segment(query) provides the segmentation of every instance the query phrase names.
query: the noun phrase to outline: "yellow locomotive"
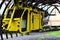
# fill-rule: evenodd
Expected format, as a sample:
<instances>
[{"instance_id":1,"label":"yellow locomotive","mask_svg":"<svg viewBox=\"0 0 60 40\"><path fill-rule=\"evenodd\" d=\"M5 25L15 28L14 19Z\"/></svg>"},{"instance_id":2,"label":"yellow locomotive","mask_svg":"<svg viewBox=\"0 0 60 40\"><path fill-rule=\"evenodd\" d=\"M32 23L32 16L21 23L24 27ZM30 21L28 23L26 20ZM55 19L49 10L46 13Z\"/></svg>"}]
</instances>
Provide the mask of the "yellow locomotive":
<instances>
[{"instance_id":1,"label":"yellow locomotive","mask_svg":"<svg viewBox=\"0 0 60 40\"><path fill-rule=\"evenodd\" d=\"M42 19L43 10L42 12L41 10L36 8L31 8L33 7L26 5L28 4L22 4L24 3L21 4L17 3L11 8L7 8L5 14L4 13L4 18L2 22L4 24L2 26L4 30L13 31L18 31L23 34L29 33L29 32L42 29L43 28L42 21L43 17ZM24 5L25 5L25 6L24 7Z\"/></svg>"}]
</instances>

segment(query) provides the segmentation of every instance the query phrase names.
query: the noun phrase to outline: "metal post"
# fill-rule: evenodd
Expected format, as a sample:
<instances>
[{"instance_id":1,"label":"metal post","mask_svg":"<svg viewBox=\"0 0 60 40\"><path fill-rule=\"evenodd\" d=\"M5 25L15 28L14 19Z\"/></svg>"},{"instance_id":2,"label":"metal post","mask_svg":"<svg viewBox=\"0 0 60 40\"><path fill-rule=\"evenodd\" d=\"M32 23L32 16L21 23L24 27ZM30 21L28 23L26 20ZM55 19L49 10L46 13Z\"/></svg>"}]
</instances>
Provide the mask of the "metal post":
<instances>
[{"instance_id":1,"label":"metal post","mask_svg":"<svg viewBox=\"0 0 60 40\"><path fill-rule=\"evenodd\" d=\"M1 40L3 40L2 29L1 25L2 27L2 19L0 17L0 32Z\"/></svg>"},{"instance_id":2,"label":"metal post","mask_svg":"<svg viewBox=\"0 0 60 40\"><path fill-rule=\"evenodd\" d=\"M8 33L6 31L6 37L8 40Z\"/></svg>"},{"instance_id":3,"label":"metal post","mask_svg":"<svg viewBox=\"0 0 60 40\"><path fill-rule=\"evenodd\" d=\"M3 40L3 36L4 35L0 34L1 38L1 40Z\"/></svg>"},{"instance_id":4,"label":"metal post","mask_svg":"<svg viewBox=\"0 0 60 40\"><path fill-rule=\"evenodd\" d=\"M16 32L16 37L18 37L18 34Z\"/></svg>"},{"instance_id":5,"label":"metal post","mask_svg":"<svg viewBox=\"0 0 60 40\"><path fill-rule=\"evenodd\" d=\"M12 33L10 33L11 37L12 38L13 38Z\"/></svg>"}]
</instances>

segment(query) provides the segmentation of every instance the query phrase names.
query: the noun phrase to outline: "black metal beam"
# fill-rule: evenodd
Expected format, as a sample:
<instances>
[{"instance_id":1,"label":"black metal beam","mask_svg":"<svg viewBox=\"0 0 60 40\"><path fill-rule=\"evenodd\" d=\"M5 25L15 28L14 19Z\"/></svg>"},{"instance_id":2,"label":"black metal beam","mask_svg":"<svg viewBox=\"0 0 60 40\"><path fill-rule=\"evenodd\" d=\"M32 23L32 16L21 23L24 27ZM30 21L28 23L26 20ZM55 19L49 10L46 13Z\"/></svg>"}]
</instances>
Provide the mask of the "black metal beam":
<instances>
[{"instance_id":1,"label":"black metal beam","mask_svg":"<svg viewBox=\"0 0 60 40\"><path fill-rule=\"evenodd\" d=\"M57 9L59 13L60 15L60 13L59 9L55 6L56 10Z\"/></svg>"},{"instance_id":2,"label":"black metal beam","mask_svg":"<svg viewBox=\"0 0 60 40\"><path fill-rule=\"evenodd\" d=\"M0 3L0 7L1 9L2 5L5 1L6 0L2 0L1 5Z\"/></svg>"}]
</instances>

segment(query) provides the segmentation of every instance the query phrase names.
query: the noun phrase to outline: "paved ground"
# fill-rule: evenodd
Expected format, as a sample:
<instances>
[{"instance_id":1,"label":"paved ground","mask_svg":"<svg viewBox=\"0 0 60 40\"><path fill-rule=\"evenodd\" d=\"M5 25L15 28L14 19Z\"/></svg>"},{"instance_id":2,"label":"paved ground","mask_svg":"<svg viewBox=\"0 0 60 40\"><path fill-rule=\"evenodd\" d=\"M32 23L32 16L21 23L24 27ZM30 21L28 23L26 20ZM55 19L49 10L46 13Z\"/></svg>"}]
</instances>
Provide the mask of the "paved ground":
<instances>
[{"instance_id":1,"label":"paved ground","mask_svg":"<svg viewBox=\"0 0 60 40\"><path fill-rule=\"evenodd\" d=\"M10 37L10 35L9 35L9 39L6 39L5 35L2 36L4 36L4 40L60 40L60 35L56 36L56 34L54 37L54 34L53 36L51 32L40 33L39 33L33 32L35 33L30 33L30 35L26 35L22 36L19 34L18 33L19 36L17 38L15 34L13 34L13 38ZM50 33L51 33L51 35L49 34Z\"/></svg>"},{"instance_id":2,"label":"paved ground","mask_svg":"<svg viewBox=\"0 0 60 40\"><path fill-rule=\"evenodd\" d=\"M26 37L19 37L15 38L17 37L10 39L12 38L8 39L4 39L7 40L60 40L60 37L52 37L42 38L38 39L40 38L37 39L37 37L33 37L32 35L32 37L28 36L29 37L24 36Z\"/></svg>"}]
</instances>

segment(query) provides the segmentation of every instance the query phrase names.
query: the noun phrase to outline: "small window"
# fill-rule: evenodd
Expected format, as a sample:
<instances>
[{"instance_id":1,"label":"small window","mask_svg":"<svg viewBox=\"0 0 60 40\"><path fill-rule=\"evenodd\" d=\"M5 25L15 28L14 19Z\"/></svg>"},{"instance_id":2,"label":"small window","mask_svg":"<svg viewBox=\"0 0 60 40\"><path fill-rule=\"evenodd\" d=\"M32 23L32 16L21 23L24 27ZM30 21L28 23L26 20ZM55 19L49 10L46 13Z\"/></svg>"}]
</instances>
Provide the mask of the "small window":
<instances>
[{"instance_id":1,"label":"small window","mask_svg":"<svg viewBox=\"0 0 60 40\"><path fill-rule=\"evenodd\" d=\"M8 12L7 17L7 18L11 18L11 13L14 11L12 10L8 10L7 14Z\"/></svg>"},{"instance_id":2,"label":"small window","mask_svg":"<svg viewBox=\"0 0 60 40\"><path fill-rule=\"evenodd\" d=\"M18 18L21 17L22 13L23 13L24 9L17 9L16 11L15 9L14 18Z\"/></svg>"}]
</instances>

